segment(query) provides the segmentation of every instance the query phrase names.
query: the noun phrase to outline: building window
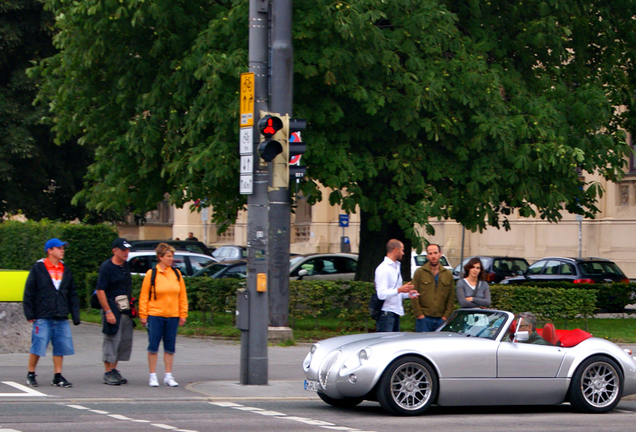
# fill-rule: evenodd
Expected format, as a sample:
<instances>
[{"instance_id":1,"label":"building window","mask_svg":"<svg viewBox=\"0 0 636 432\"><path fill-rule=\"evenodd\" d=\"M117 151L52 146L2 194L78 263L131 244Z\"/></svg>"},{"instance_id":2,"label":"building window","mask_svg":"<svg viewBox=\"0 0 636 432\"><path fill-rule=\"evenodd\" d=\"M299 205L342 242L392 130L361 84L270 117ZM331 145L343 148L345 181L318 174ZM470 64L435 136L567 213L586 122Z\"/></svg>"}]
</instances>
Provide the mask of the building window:
<instances>
[{"instance_id":1,"label":"building window","mask_svg":"<svg viewBox=\"0 0 636 432\"><path fill-rule=\"evenodd\" d=\"M620 184L619 188L620 196L620 204L621 206L625 206L629 205L629 185L627 184Z\"/></svg>"},{"instance_id":2,"label":"building window","mask_svg":"<svg viewBox=\"0 0 636 432\"><path fill-rule=\"evenodd\" d=\"M296 201L296 206L294 214L293 229L294 236L292 239L292 243L301 243L310 241L311 237L312 210L312 206L307 203L307 199L301 195L298 195Z\"/></svg>"},{"instance_id":3,"label":"building window","mask_svg":"<svg viewBox=\"0 0 636 432\"><path fill-rule=\"evenodd\" d=\"M299 243L306 242L310 241L311 235L311 226L309 225L295 225L294 230L295 234L294 243Z\"/></svg>"},{"instance_id":4,"label":"building window","mask_svg":"<svg viewBox=\"0 0 636 432\"><path fill-rule=\"evenodd\" d=\"M631 150L632 148L632 152L629 156L629 174L636 174L636 155L634 152L636 149L634 145L634 141L633 137L631 133L627 133L627 142L629 143Z\"/></svg>"},{"instance_id":5,"label":"building window","mask_svg":"<svg viewBox=\"0 0 636 432\"><path fill-rule=\"evenodd\" d=\"M227 230L220 234L218 234L217 241L221 243L225 243L232 244L234 243L235 235L235 228L232 224Z\"/></svg>"}]
</instances>

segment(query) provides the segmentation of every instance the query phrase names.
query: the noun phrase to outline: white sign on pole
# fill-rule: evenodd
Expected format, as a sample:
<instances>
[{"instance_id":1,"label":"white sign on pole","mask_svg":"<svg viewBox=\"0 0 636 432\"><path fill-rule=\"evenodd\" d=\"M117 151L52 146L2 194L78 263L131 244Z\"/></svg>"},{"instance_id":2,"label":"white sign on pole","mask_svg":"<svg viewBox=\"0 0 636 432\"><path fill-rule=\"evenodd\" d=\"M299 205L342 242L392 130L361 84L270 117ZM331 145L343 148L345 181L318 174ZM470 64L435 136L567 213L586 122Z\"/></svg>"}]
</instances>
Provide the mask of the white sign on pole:
<instances>
[{"instance_id":1,"label":"white sign on pole","mask_svg":"<svg viewBox=\"0 0 636 432\"><path fill-rule=\"evenodd\" d=\"M200 215L201 219L203 222L207 222L209 218L209 210L206 206L206 208L201 209Z\"/></svg>"},{"instance_id":2,"label":"white sign on pole","mask_svg":"<svg viewBox=\"0 0 636 432\"><path fill-rule=\"evenodd\" d=\"M240 138L239 151L240 155L253 155L253 130L251 126L246 128L240 128Z\"/></svg>"},{"instance_id":3,"label":"white sign on pole","mask_svg":"<svg viewBox=\"0 0 636 432\"><path fill-rule=\"evenodd\" d=\"M253 177L250 173L250 175L241 175L240 178L240 194L245 194L249 195L253 193Z\"/></svg>"},{"instance_id":4,"label":"white sign on pole","mask_svg":"<svg viewBox=\"0 0 636 432\"><path fill-rule=\"evenodd\" d=\"M251 155L242 155L241 157L240 172L241 175L248 174L252 175L253 171L253 156Z\"/></svg>"}]
</instances>

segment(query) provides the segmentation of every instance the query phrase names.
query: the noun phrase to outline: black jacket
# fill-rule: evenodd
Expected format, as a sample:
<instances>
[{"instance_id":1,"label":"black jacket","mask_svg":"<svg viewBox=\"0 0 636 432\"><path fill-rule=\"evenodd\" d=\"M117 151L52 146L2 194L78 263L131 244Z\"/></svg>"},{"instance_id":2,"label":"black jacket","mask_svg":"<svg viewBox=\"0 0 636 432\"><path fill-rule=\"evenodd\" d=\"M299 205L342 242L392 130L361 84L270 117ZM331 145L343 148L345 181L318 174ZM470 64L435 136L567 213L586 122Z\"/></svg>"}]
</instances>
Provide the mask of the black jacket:
<instances>
[{"instance_id":1,"label":"black jacket","mask_svg":"<svg viewBox=\"0 0 636 432\"><path fill-rule=\"evenodd\" d=\"M24 291L23 304L24 312L27 320L38 319L68 319L69 312L75 325L80 324L80 316L79 299L76 286L73 279L72 273L67 265L65 265L61 283L59 290L56 289L44 264L43 260L39 260L33 266L27 278Z\"/></svg>"}]
</instances>

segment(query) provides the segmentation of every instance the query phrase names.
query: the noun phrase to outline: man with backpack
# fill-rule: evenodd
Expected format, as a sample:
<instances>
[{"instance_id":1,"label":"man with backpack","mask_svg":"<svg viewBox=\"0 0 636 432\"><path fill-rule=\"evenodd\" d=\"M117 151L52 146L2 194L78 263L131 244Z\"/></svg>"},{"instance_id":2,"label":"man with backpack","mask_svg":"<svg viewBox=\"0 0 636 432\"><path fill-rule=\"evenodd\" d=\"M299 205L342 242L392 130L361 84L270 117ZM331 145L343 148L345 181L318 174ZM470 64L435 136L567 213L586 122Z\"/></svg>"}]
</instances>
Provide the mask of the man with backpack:
<instances>
[{"instance_id":1,"label":"man with backpack","mask_svg":"<svg viewBox=\"0 0 636 432\"><path fill-rule=\"evenodd\" d=\"M376 322L376 332L400 332L400 318L404 313L403 300L410 297L415 299L418 295L410 281L403 285L403 280L401 274L401 264L400 262L404 255L404 247L403 243L395 239L390 239L387 244L387 254L381 264L376 268L374 281L376 290L377 298L384 302L381 308L380 315Z\"/></svg>"},{"instance_id":2,"label":"man with backpack","mask_svg":"<svg viewBox=\"0 0 636 432\"><path fill-rule=\"evenodd\" d=\"M117 238L112 245L113 256L102 263L100 267L96 291L102 311L102 320L104 337L102 361L104 362L105 372L103 378L104 385L119 385L127 383L127 379L123 378L117 368L118 361L128 361L131 355L133 338L133 325L131 305L132 283L130 268L127 261L129 252L131 246L125 238Z\"/></svg>"}]
</instances>

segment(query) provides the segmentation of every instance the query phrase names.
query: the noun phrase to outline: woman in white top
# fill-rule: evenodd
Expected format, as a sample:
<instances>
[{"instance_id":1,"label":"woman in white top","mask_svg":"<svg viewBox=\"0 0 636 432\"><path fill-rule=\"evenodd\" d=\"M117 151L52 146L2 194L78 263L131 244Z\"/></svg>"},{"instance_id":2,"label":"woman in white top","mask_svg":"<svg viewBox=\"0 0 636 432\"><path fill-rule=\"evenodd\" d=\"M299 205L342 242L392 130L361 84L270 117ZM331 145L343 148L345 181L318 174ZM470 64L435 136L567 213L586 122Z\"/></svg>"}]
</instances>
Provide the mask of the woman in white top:
<instances>
[{"instance_id":1,"label":"woman in white top","mask_svg":"<svg viewBox=\"0 0 636 432\"><path fill-rule=\"evenodd\" d=\"M472 258L464 267L464 278L459 280L456 285L456 296L461 308L488 308L491 304L491 297L488 283L484 281L484 270L481 261L477 258Z\"/></svg>"}]
</instances>

